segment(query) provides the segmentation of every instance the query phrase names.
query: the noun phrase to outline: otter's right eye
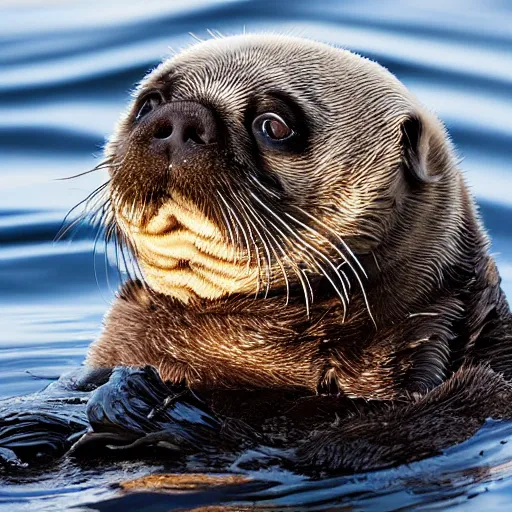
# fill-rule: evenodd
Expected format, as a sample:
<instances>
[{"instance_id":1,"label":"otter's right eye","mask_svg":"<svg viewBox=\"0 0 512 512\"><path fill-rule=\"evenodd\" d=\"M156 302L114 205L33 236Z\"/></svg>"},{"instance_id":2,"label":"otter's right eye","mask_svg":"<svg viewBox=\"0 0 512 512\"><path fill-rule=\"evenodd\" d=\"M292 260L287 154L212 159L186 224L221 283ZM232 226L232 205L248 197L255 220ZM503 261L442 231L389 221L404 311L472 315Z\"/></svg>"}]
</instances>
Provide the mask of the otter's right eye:
<instances>
[{"instance_id":1,"label":"otter's right eye","mask_svg":"<svg viewBox=\"0 0 512 512\"><path fill-rule=\"evenodd\" d=\"M138 111L136 118L137 121L141 119L145 116L151 112L158 106L162 103L162 98L160 94L154 93L146 96L144 101Z\"/></svg>"}]
</instances>

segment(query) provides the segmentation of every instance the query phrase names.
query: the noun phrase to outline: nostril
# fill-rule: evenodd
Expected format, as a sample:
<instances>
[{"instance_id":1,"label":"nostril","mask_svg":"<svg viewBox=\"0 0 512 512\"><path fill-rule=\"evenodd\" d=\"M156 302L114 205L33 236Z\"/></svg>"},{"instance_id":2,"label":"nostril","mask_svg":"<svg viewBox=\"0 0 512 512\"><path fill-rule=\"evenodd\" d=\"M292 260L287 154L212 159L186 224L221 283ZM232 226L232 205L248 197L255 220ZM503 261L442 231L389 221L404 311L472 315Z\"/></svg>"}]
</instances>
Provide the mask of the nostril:
<instances>
[{"instance_id":1,"label":"nostril","mask_svg":"<svg viewBox=\"0 0 512 512\"><path fill-rule=\"evenodd\" d=\"M157 129L154 135L155 138L160 139L165 139L171 136L171 135L173 131L172 125L165 125L167 126L162 126Z\"/></svg>"},{"instance_id":2,"label":"nostril","mask_svg":"<svg viewBox=\"0 0 512 512\"><path fill-rule=\"evenodd\" d=\"M197 144L205 144L206 142L204 135L204 130L200 127L191 126L186 128L183 135L183 139L185 142L190 140Z\"/></svg>"}]
</instances>

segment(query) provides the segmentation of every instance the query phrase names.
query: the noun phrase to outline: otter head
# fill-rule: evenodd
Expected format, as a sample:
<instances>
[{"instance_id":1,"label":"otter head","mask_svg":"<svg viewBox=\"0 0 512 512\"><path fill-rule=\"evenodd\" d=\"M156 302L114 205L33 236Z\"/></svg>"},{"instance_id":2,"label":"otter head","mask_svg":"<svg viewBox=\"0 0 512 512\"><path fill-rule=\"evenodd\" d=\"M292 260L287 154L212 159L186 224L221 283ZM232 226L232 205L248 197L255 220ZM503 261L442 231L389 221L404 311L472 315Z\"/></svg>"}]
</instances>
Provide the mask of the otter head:
<instances>
[{"instance_id":1,"label":"otter head","mask_svg":"<svg viewBox=\"0 0 512 512\"><path fill-rule=\"evenodd\" d=\"M277 293L310 304L318 288L338 297L346 312L353 293L363 294L370 284L360 259L369 254L408 252L414 235L414 218L429 212L416 209L415 195L418 188L436 186L451 158L440 123L418 105L400 82L379 65L354 54L319 43L290 37L248 35L205 41L162 63L141 82L129 112L120 122L106 149L111 169L110 194L117 227L133 249L149 287L186 302L192 298L215 299L232 294ZM404 204L411 206L400 228L407 236L392 236L397 227L396 212ZM423 246L424 256L432 248Z\"/></svg>"}]
</instances>

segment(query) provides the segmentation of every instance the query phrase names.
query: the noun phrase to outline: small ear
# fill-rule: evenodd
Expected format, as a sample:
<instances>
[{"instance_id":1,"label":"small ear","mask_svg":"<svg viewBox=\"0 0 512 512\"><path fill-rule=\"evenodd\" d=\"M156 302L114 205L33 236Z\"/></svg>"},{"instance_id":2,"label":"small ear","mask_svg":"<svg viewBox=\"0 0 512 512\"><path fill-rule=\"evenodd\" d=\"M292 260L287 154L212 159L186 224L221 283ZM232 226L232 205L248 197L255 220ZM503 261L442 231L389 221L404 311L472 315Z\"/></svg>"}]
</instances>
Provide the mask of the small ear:
<instances>
[{"instance_id":1,"label":"small ear","mask_svg":"<svg viewBox=\"0 0 512 512\"><path fill-rule=\"evenodd\" d=\"M404 163L404 170L406 174L406 178L410 180L412 184L417 184L428 183L437 181L437 177L429 175L428 164L429 141L422 121L417 115L412 114L403 122L401 127L402 135L401 139Z\"/></svg>"}]
</instances>

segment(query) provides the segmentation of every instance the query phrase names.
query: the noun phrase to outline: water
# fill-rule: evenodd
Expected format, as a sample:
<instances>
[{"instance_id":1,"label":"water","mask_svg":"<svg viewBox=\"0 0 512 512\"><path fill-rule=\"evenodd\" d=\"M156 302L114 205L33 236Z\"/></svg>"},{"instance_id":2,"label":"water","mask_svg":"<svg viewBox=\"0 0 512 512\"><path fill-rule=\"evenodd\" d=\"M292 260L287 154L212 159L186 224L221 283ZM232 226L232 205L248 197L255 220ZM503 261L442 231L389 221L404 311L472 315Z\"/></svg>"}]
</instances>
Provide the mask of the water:
<instances>
[{"instance_id":1,"label":"water","mask_svg":"<svg viewBox=\"0 0 512 512\"><path fill-rule=\"evenodd\" d=\"M165 56L194 42L188 31L207 38L208 27L226 33L268 30L308 36L352 49L385 65L445 121L463 160L462 164L492 239L505 290L512 297L512 221L512 4L505 0L445 1L416 2L375 0L338 2L322 0L269 1L126 0L122 2L77 1L48 3L3 3L0 12L0 398L38 391L59 374L80 365L90 342L97 336L117 283L115 268L106 266L102 245L93 259L94 235L87 229L78 233L74 241L52 242L66 211L106 179L100 171L72 181L55 181L93 167L134 83ZM356 510L404 508L445 509L451 506L464 510L495 509L512 500L509 463L512 451L505 442L512 434L510 426L490 423L472 440L434 459L404 468L365 475L309 482L288 473L269 472L255 476L280 482L278 486L245 498L269 509L304 504L304 510L340 510L350 503ZM60 474L40 475L19 485L0 488L0 508L7 510L53 510L117 495L107 484L149 472L151 468L126 463L119 467L102 469L69 467ZM154 511L203 503L201 499L181 496L159 507L156 499L143 502ZM119 503L124 511L140 509L135 500Z\"/></svg>"}]
</instances>

